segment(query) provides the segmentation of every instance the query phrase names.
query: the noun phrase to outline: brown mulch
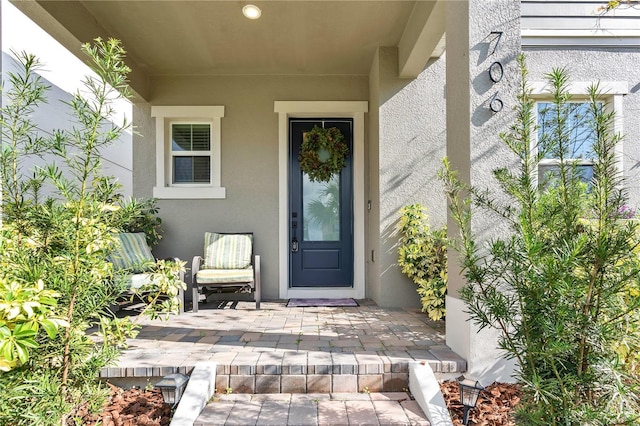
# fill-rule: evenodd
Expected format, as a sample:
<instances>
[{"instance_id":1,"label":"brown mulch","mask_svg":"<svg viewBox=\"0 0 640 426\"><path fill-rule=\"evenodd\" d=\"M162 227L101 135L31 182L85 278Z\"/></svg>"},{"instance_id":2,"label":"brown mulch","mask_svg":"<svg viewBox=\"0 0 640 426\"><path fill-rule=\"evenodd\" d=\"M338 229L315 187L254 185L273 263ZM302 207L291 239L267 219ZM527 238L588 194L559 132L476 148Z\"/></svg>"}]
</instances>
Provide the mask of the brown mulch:
<instances>
[{"instance_id":1,"label":"brown mulch","mask_svg":"<svg viewBox=\"0 0 640 426\"><path fill-rule=\"evenodd\" d=\"M111 391L111 395L100 414L89 414L86 407L80 407L72 417L83 419L81 425L94 426L168 426L171 419L171 408L163 403L161 392L157 388L149 391L134 388L126 390L109 384ZM519 385L504 383L494 383L480 392L476 407L470 411L468 426L516 426L513 415L514 408L520 400L521 393ZM457 381L446 381L440 384L441 390L455 426L462 426L463 408L459 396L459 390ZM69 419L71 425L78 424Z\"/></svg>"},{"instance_id":2,"label":"brown mulch","mask_svg":"<svg viewBox=\"0 0 640 426\"><path fill-rule=\"evenodd\" d=\"M515 426L514 412L514 408L520 400L521 392L519 385L496 382L481 391L476 407L470 410L468 426ZM459 389L457 381L446 381L440 384L441 390L455 426L462 425L463 413L464 408L460 401Z\"/></svg>"},{"instance_id":3,"label":"brown mulch","mask_svg":"<svg viewBox=\"0 0 640 426\"><path fill-rule=\"evenodd\" d=\"M96 425L107 426L164 426L169 425L171 418L171 408L164 403L159 389L145 390L133 388L126 390L109 384L111 391L111 395L105 406L99 414L89 414L86 407L80 407L72 417L78 417L82 419L82 425L92 426Z\"/></svg>"}]
</instances>

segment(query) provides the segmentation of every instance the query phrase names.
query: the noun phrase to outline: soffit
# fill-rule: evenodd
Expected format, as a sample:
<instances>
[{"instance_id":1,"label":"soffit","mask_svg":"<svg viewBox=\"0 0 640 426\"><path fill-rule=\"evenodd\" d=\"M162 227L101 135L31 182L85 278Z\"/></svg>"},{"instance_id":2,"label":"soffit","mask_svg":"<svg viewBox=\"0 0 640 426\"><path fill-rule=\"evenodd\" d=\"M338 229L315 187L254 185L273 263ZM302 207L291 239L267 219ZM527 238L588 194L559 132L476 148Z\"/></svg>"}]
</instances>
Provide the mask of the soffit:
<instances>
[{"instance_id":1,"label":"soffit","mask_svg":"<svg viewBox=\"0 0 640 426\"><path fill-rule=\"evenodd\" d=\"M148 76L256 74L301 75L368 75L377 46L397 46L414 7L415 1L254 1L262 10L262 17L254 21L244 18L240 9L248 2L233 1L39 1L42 7L80 40L85 41L96 36L110 36L120 39L139 70Z\"/></svg>"}]
</instances>

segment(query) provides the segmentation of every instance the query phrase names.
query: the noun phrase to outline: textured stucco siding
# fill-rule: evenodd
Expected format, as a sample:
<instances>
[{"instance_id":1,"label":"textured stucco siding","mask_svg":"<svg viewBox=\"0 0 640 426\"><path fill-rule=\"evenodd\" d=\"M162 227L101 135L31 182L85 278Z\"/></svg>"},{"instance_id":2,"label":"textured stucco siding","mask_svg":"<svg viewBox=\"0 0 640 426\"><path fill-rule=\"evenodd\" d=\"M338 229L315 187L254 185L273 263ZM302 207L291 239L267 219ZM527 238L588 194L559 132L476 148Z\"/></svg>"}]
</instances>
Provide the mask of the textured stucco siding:
<instances>
[{"instance_id":1,"label":"textured stucco siding","mask_svg":"<svg viewBox=\"0 0 640 426\"><path fill-rule=\"evenodd\" d=\"M55 130L70 130L77 125L72 109L67 105L78 90L87 92L82 82L91 72L88 66L66 49L9 2L2 1L1 9L1 45L2 49L1 68L5 89L9 88L8 73L22 73L22 68L15 58L14 52L25 52L36 56L41 65L35 72L42 77L42 83L48 87L44 94L47 102L42 102L31 115L31 119L37 124L39 135L50 138ZM110 145L101 149L103 174L114 176L122 186L121 193L125 196L132 196L132 132L126 131ZM132 106L128 100L117 100L113 106L115 113L114 119L119 126L124 118L131 122ZM29 173L35 166L54 161L61 164L51 156L44 155L44 159L34 156L23 161L24 171ZM7 102L7 94L3 92L3 105Z\"/></svg>"},{"instance_id":2,"label":"textured stucco siding","mask_svg":"<svg viewBox=\"0 0 640 426\"><path fill-rule=\"evenodd\" d=\"M376 290L376 302L385 306L420 306L420 301L414 283L402 274L397 264L398 235L396 230L401 208L408 204L421 203L426 207L432 227L442 227L446 220L446 202L437 174L445 154L445 111L444 58L430 62L416 80L399 79L397 70L398 58L396 48L380 48L378 54L379 96L377 100L379 108L379 122L378 161L370 163L370 174L379 172L377 189L372 188L371 192L377 199L379 222L371 225L377 229L378 249L374 256L377 265L375 275L370 277L370 287Z\"/></svg>"},{"instance_id":3,"label":"textured stucco siding","mask_svg":"<svg viewBox=\"0 0 640 426\"><path fill-rule=\"evenodd\" d=\"M257 76L223 76L209 78L186 77L182 78L156 78L152 81L153 93L152 105L219 105L225 107L225 115L221 121L221 186L226 187L226 198L214 200L159 200L160 216L163 220L164 238L155 250L157 256L177 256L190 262L193 256L203 252L204 231L234 232L254 232L256 244L255 251L261 255L263 296L266 300L279 298L278 218L281 213L278 208L278 117L274 110L274 101L321 100L363 100L369 98L367 77L339 76L335 77ZM136 138L134 149L134 190L136 196L150 197L155 183L155 141L154 120L149 117L150 106L136 105L136 124L143 135Z\"/></svg>"},{"instance_id":4,"label":"textured stucco siding","mask_svg":"<svg viewBox=\"0 0 640 426\"><path fill-rule=\"evenodd\" d=\"M519 81L516 58L520 50L520 15L519 2L507 0L469 0L469 2L447 2L447 37L447 154L454 168L459 171L460 177L475 187L487 189L501 201L506 202L493 175L493 169L517 165L517 161L500 140L500 133L508 131L515 117L514 109ZM457 253L449 251L449 281L448 285L446 343L457 353L467 360L468 374L479 379L483 383L490 383L495 380L509 381L514 367L503 359L503 353L497 349L497 333L486 329L479 331L470 320L465 307L459 298L458 291L466 282L460 275L460 266ZM479 208L472 207L472 228L479 242L478 247L482 250L486 250L485 242L509 232L504 220ZM488 70L493 62L501 62L504 72L502 79L494 84L489 77ZM494 113L489 107L491 99L495 96L503 101L503 109ZM453 222L449 216L450 236L455 238L457 234ZM497 32L501 32L500 44L496 48Z\"/></svg>"},{"instance_id":5,"label":"textured stucco siding","mask_svg":"<svg viewBox=\"0 0 640 426\"><path fill-rule=\"evenodd\" d=\"M544 75L554 68L566 68L570 76L570 81L577 82L622 82L627 84L629 92L623 99L623 108L621 112L623 119L623 167L625 179L625 188L628 193L630 206L640 207L640 122L638 118L640 114L640 51L636 49L591 49L565 49L525 50L529 72L529 78L531 82L544 80Z\"/></svg>"},{"instance_id":6,"label":"textured stucco siding","mask_svg":"<svg viewBox=\"0 0 640 426\"><path fill-rule=\"evenodd\" d=\"M376 261L376 254L380 254L380 217L379 174L380 148L378 143L380 131L380 119L379 108L381 95L380 90L380 49L378 49L373 61L369 77L369 98L370 108L368 126L369 143L366 151L367 157L366 186L370 208L366 216L366 238L367 242L365 260L366 258L366 295L376 301L380 300L381 288L380 281L381 262Z\"/></svg>"}]
</instances>

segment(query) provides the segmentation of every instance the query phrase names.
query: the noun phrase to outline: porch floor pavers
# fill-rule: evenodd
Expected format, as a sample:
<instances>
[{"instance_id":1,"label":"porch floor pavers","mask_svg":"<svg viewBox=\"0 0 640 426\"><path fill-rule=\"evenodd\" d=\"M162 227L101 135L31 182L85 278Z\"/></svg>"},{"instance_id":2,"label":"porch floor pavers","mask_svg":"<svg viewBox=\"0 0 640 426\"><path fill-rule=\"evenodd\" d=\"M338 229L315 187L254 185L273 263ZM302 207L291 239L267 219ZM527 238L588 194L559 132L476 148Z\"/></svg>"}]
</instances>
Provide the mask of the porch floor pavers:
<instances>
[{"instance_id":1,"label":"porch floor pavers","mask_svg":"<svg viewBox=\"0 0 640 426\"><path fill-rule=\"evenodd\" d=\"M444 324L432 321L418 309L383 308L368 300L361 300L358 307L330 307L288 308L285 301L262 302L262 310L256 310L253 303L241 302L232 308L218 309L201 305L198 314L188 311L181 315L173 315L164 320L137 319L142 328L136 339L130 339L117 365L102 370L101 378L133 379L162 376L175 372L189 374L198 362L209 361L217 364L216 381L218 397L208 404L195 424L204 425L258 424L265 425L385 424L429 425L426 416L406 392L408 387L408 366L411 361L425 361L435 372L454 373L466 371L466 362L446 346ZM218 395L231 390L231 395Z\"/></svg>"},{"instance_id":2,"label":"porch floor pavers","mask_svg":"<svg viewBox=\"0 0 640 426\"><path fill-rule=\"evenodd\" d=\"M145 372L171 369L188 374L198 361L212 361L218 363L218 374L233 374L237 372L255 372L257 367L263 374L372 374L405 373L408 362L416 360L428 362L434 372L452 373L466 371L466 362L445 345L444 323L432 321L416 308L383 308L368 300L359 300L359 307L286 307L286 301L262 302L262 310L255 310L253 302L239 302L235 308L216 309L205 305L196 313L188 311L181 315L170 315L167 320L137 318L142 327L137 338L128 340L128 347L122 355L118 365L103 370L101 377L130 377ZM273 354L272 358L260 355Z\"/></svg>"}]
</instances>

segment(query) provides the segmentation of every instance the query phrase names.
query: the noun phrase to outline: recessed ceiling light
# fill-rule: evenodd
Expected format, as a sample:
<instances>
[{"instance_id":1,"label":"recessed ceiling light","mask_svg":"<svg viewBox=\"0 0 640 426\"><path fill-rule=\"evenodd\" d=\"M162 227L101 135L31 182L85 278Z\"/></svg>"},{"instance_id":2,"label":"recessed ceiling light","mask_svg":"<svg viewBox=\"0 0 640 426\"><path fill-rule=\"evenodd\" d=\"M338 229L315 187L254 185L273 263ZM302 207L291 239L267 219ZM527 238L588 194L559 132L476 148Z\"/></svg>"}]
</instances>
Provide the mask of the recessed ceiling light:
<instances>
[{"instance_id":1,"label":"recessed ceiling light","mask_svg":"<svg viewBox=\"0 0 640 426\"><path fill-rule=\"evenodd\" d=\"M243 6L242 11L243 15L249 19L255 20L256 19L260 18L261 14L261 9L257 6L250 4Z\"/></svg>"}]
</instances>

